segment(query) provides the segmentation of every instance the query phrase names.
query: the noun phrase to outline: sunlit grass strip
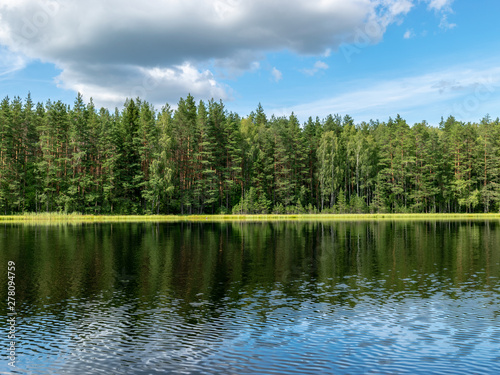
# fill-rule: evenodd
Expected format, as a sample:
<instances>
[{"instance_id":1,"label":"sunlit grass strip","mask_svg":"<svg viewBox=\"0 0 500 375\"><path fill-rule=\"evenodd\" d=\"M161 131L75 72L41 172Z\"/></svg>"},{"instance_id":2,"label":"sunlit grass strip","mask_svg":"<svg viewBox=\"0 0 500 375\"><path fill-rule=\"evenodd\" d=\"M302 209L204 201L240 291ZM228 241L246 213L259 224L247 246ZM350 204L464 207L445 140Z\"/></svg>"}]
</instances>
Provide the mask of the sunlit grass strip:
<instances>
[{"instance_id":1,"label":"sunlit grass strip","mask_svg":"<svg viewBox=\"0 0 500 375\"><path fill-rule=\"evenodd\" d=\"M0 215L0 222L85 222L140 222L155 221L153 222L162 221L177 221L182 220L179 216L169 215L88 215L76 213L64 214L66 213L27 213L29 214L13 215Z\"/></svg>"},{"instance_id":2,"label":"sunlit grass strip","mask_svg":"<svg viewBox=\"0 0 500 375\"><path fill-rule=\"evenodd\" d=\"M300 214L278 215L87 215L76 213L67 214L63 213L29 213L21 215L0 215L0 223L74 223L140 222L213 222L236 221L248 222L263 221L367 221L390 220L412 221L419 220L483 220L500 219L500 213L478 214Z\"/></svg>"}]
</instances>

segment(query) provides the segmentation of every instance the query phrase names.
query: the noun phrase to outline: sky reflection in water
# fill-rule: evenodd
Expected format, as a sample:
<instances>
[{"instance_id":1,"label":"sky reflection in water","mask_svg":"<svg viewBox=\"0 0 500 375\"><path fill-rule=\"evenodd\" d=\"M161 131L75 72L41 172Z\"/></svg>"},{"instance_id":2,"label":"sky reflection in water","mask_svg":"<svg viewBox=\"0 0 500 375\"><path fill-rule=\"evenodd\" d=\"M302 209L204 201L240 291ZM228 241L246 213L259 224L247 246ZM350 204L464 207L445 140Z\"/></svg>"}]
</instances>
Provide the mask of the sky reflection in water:
<instances>
[{"instance_id":1,"label":"sky reflection in water","mask_svg":"<svg viewBox=\"0 0 500 375\"><path fill-rule=\"evenodd\" d=\"M69 226L6 226L1 229L0 244L2 261L14 260L18 266L16 278L19 338L17 364L19 373L93 374L106 373L148 374L163 373L263 374L304 373L497 373L500 368L500 232L498 222L444 222L294 223L113 224ZM2 361L0 371L10 371ZM6 296L2 295L4 312Z\"/></svg>"}]
</instances>

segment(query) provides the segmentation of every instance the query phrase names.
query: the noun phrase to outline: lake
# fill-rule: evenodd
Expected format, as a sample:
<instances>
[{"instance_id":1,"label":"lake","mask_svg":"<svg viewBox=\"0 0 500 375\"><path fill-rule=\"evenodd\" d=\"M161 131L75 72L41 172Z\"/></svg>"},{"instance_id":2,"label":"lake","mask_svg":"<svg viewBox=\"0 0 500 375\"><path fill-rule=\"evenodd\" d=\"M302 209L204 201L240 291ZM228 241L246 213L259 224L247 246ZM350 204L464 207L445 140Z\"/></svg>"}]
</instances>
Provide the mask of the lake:
<instances>
[{"instance_id":1,"label":"lake","mask_svg":"<svg viewBox=\"0 0 500 375\"><path fill-rule=\"evenodd\" d=\"M0 285L7 285L7 263L15 261L16 342L16 368L8 367L7 308L7 287L0 291L1 322L2 326L0 373L43 374L385 374L494 374L500 372L500 221L418 221L326 222L129 223L34 225L3 224L0 228Z\"/></svg>"}]
</instances>

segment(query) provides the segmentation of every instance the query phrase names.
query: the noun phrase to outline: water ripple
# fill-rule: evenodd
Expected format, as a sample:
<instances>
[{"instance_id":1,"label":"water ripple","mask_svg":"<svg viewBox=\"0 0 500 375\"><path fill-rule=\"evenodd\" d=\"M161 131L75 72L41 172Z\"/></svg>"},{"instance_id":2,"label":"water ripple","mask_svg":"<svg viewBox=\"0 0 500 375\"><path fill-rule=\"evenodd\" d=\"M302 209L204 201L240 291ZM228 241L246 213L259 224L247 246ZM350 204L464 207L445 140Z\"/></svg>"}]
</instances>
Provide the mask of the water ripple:
<instances>
[{"instance_id":1,"label":"water ripple","mask_svg":"<svg viewBox=\"0 0 500 375\"><path fill-rule=\"evenodd\" d=\"M18 373L39 374L355 374L498 374L500 369L500 284L497 249L479 266L475 265L483 254L468 253L470 246L460 249L463 263L456 263L457 251L442 253L413 249L406 252L394 246L387 251L379 248L359 248L357 253L352 248L333 241L309 248L303 246L304 236L297 236L298 246L292 249L286 246L254 244L255 255L239 241L233 252L226 243L213 249L204 245L197 248L173 246L170 250L149 238L138 238L146 244L134 249L123 249L122 237L114 238L117 251L100 253L91 246L85 270L67 277L75 292L66 294L53 280L45 284L36 279L26 287L38 288L32 300L20 301L19 318ZM119 264L126 255L130 257L128 270L106 264ZM342 242L350 239L346 231L341 231ZM71 258L60 272L71 268ZM0 374L10 370L0 366ZM393 245L401 238L391 238ZM90 271L102 278L87 275ZM199 255L185 254L198 251Z\"/></svg>"}]
</instances>

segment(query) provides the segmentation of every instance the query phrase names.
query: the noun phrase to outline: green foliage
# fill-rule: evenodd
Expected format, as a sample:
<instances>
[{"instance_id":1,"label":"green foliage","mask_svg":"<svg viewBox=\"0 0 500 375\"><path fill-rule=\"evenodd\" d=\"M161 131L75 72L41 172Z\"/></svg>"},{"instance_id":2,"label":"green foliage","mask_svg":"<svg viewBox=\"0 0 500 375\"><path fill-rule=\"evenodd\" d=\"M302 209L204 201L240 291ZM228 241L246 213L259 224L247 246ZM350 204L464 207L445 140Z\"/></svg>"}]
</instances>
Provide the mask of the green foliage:
<instances>
[{"instance_id":1,"label":"green foliage","mask_svg":"<svg viewBox=\"0 0 500 375\"><path fill-rule=\"evenodd\" d=\"M234 214L265 214L269 213L270 202L265 198L264 194L258 194L257 190L252 187L241 199L239 203L233 207L232 212Z\"/></svg>"},{"instance_id":2,"label":"green foliage","mask_svg":"<svg viewBox=\"0 0 500 375\"><path fill-rule=\"evenodd\" d=\"M310 118L301 126L296 116L267 118L261 105L246 118L227 111L221 101L195 102L191 95L180 99L175 111L167 105L159 111L142 99L127 99L122 111L97 110L91 100L86 105L79 94L71 108L60 101L34 104L29 95L25 100L4 98L0 104L0 214L26 212L76 212L87 214L164 214L236 213L240 214L375 213L410 213L491 212L500 210L500 122L487 116L478 123L462 123L451 117L442 121L439 128L430 127L425 121L411 127L399 115L384 122L355 123L350 116L329 115L323 120Z\"/></svg>"}]
</instances>

